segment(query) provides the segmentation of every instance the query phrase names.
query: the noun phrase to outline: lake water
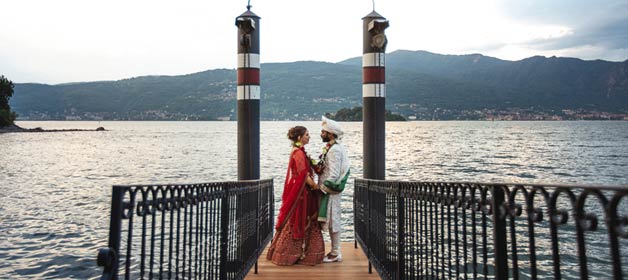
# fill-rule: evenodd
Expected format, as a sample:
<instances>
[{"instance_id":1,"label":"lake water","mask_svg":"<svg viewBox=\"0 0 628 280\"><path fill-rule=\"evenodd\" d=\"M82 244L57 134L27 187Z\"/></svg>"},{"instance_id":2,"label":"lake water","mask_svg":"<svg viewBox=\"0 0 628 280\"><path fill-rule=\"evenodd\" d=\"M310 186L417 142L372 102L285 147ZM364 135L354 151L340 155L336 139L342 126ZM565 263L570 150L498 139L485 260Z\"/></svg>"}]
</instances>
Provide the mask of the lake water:
<instances>
[{"instance_id":1,"label":"lake water","mask_svg":"<svg viewBox=\"0 0 628 280\"><path fill-rule=\"evenodd\" d=\"M20 126L30 128L60 129L105 127L109 131L99 132L12 133L0 135L0 279L84 279L97 277L102 273L95 260L98 248L107 246L111 193L111 186L115 184L196 183L237 179L237 122L17 122ZM557 183L628 185L628 121L523 122L453 122L412 122L386 123L386 178L393 180ZM261 178L274 178L278 210L290 148L286 135L288 129L295 125L306 125L314 136L306 149L314 157L323 145L319 138L320 122L261 122ZM342 123L346 131L343 141L349 152L353 164L352 175L362 177L362 123ZM342 240L353 240L352 213L352 181L343 195L345 221Z\"/></svg>"}]
</instances>

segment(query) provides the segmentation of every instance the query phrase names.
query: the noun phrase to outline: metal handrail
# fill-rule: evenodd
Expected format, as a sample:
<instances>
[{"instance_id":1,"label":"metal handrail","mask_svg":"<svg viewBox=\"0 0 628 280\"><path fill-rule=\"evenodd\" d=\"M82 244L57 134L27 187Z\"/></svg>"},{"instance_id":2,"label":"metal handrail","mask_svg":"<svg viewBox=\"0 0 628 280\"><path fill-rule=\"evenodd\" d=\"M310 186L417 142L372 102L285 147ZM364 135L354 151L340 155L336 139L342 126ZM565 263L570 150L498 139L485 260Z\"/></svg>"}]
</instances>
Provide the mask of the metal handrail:
<instances>
[{"instance_id":1,"label":"metal handrail","mask_svg":"<svg viewBox=\"0 0 628 280\"><path fill-rule=\"evenodd\" d=\"M98 256L98 265L104 268L101 279L135 278L164 279L180 278L203 279L242 279L256 262L263 249L272 238L274 205L273 180L258 180L172 185L143 185L113 186L109 239L108 247L100 250Z\"/></svg>"},{"instance_id":2,"label":"metal handrail","mask_svg":"<svg viewBox=\"0 0 628 280\"><path fill-rule=\"evenodd\" d=\"M455 182L420 182L356 179L354 193L354 215L355 235L370 262L384 279L435 278L442 279L478 278L512 279L527 278L573 279L602 278L623 279L626 267L621 264L628 258L628 223L627 206L628 186L613 186Z\"/></svg>"}]
</instances>

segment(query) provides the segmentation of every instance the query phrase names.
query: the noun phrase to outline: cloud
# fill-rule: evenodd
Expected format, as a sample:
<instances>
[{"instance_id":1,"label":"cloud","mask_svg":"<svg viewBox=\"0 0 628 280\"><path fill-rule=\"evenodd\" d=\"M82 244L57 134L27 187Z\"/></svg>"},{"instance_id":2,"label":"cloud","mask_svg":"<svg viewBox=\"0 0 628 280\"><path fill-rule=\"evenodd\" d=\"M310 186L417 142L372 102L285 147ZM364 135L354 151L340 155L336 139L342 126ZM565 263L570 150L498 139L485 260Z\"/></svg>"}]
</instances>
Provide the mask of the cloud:
<instances>
[{"instance_id":1,"label":"cloud","mask_svg":"<svg viewBox=\"0 0 628 280\"><path fill-rule=\"evenodd\" d=\"M557 36L543 36L519 43L521 46L546 53L568 54L584 58L599 58L624 61L628 58L628 9L628 1L602 1L566 0L550 1L535 0L531 1L506 1L501 3L499 7L512 18L524 24L530 25L565 26L569 31Z\"/></svg>"},{"instance_id":2,"label":"cloud","mask_svg":"<svg viewBox=\"0 0 628 280\"><path fill-rule=\"evenodd\" d=\"M543 24L568 24L585 23L588 21L595 21L609 17L627 17L626 13L628 9L628 3L624 0L600 0L596 1L584 0L555 0L551 1L543 0L530 0L526 1L514 0L497 1L496 6L499 12L520 20Z\"/></svg>"},{"instance_id":3,"label":"cloud","mask_svg":"<svg viewBox=\"0 0 628 280\"><path fill-rule=\"evenodd\" d=\"M570 33L565 36L553 38L548 38L533 40L527 43L531 46L542 50L561 49L579 47L587 45L596 46L611 49L618 49L625 48L628 44L628 18L613 18L587 25L575 26Z\"/></svg>"}]
</instances>

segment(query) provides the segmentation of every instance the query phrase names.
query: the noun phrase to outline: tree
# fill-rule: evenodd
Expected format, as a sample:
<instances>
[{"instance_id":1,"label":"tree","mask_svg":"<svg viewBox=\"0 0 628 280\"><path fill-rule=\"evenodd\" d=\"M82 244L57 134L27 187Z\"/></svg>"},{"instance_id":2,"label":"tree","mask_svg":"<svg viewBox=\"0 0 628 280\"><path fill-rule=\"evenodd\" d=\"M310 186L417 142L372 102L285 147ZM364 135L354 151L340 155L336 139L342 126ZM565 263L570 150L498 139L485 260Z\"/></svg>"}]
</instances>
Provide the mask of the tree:
<instances>
[{"instance_id":1,"label":"tree","mask_svg":"<svg viewBox=\"0 0 628 280\"><path fill-rule=\"evenodd\" d=\"M359 106L351 109L347 108L343 108L339 110L334 114L330 113L325 113L326 117L333 119L337 121L362 121L363 117L363 111L361 106ZM389 110L385 110L385 121L407 121L402 115L394 114Z\"/></svg>"},{"instance_id":2,"label":"tree","mask_svg":"<svg viewBox=\"0 0 628 280\"><path fill-rule=\"evenodd\" d=\"M14 86L12 81L8 80L4 75L0 75L0 127L9 126L7 125L12 125L17 116L16 112L12 112L9 104L9 100L12 96L14 92Z\"/></svg>"}]
</instances>

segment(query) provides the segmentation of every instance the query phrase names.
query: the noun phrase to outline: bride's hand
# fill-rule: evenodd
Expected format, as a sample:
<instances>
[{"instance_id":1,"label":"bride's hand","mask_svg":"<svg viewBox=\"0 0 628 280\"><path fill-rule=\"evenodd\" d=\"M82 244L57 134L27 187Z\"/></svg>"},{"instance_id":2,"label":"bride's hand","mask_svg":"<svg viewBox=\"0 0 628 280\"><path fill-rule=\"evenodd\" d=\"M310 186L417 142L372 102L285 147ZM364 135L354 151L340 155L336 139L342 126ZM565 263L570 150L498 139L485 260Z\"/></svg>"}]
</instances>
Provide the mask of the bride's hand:
<instances>
[{"instance_id":1,"label":"bride's hand","mask_svg":"<svg viewBox=\"0 0 628 280\"><path fill-rule=\"evenodd\" d=\"M306 180L306 182L310 187L311 189L315 190L319 189L318 185L313 181L312 177L308 176Z\"/></svg>"}]
</instances>

